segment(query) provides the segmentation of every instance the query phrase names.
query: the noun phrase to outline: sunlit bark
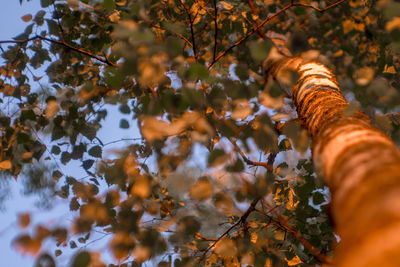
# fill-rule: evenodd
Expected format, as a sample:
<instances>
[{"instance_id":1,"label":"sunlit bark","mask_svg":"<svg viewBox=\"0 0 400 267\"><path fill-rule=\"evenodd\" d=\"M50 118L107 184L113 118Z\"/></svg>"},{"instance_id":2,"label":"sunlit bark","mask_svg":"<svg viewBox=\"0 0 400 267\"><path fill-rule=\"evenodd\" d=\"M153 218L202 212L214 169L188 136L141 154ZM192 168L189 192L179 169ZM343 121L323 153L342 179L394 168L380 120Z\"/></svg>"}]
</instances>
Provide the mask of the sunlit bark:
<instances>
[{"instance_id":1,"label":"sunlit bark","mask_svg":"<svg viewBox=\"0 0 400 267\"><path fill-rule=\"evenodd\" d=\"M315 169L320 171L330 189L332 196L332 201L331 205L335 231L339 235L341 240L335 252L335 266L397 266L400 262L400 152L390 138L373 127L368 117L363 113L359 111L352 112L338 85L334 76L328 68L318 62L309 62L300 58L287 59L271 61L267 63L269 75L274 76L279 82L281 70L290 69L297 71L300 76L296 84L291 91L291 97L297 109L298 115L313 140L313 158Z\"/></svg>"}]
</instances>

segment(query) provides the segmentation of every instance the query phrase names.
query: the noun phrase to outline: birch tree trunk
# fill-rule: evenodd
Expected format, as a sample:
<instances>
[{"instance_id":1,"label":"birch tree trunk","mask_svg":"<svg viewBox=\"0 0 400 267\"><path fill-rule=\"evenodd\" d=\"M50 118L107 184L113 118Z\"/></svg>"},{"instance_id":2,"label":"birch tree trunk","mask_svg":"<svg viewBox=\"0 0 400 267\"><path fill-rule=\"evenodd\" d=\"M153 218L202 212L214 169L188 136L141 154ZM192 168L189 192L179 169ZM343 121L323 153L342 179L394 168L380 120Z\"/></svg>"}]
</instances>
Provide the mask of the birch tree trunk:
<instances>
[{"instance_id":1,"label":"birch tree trunk","mask_svg":"<svg viewBox=\"0 0 400 267\"><path fill-rule=\"evenodd\" d=\"M335 232L339 235L341 240L335 252L334 261L334 266L400 266L400 152L390 138L373 127L369 119L364 113L358 111L349 114L349 104L344 97L332 72L322 64L315 62L308 62L300 58L288 58L266 63L270 67L266 72L279 80L280 72L289 69L297 71L300 77L290 93L293 102L297 109L298 116L312 138L313 142L312 148L314 165L316 170L320 170L330 190L332 197L331 206Z\"/></svg>"}]
</instances>

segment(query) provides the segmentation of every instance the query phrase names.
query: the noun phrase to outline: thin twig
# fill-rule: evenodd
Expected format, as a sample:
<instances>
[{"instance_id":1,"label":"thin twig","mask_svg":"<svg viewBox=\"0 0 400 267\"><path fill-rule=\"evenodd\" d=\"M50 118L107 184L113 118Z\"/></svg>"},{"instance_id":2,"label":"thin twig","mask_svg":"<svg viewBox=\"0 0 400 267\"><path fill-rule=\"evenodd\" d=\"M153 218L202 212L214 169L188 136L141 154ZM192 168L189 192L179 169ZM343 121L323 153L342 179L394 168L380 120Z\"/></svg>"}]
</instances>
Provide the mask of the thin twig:
<instances>
[{"instance_id":1,"label":"thin twig","mask_svg":"<svg viewBox=\"0 0 400 267\"><path fill-rule=\"evenodd\" d=\"M254 210L260 213L269 218L269 219L274 225L295 237L298 242L304 246L316 259L322 263L331 264L332 264L332 259L321 253L319 249L318 249L314 246L306 239L302 236L300 232L293 229L288 226L283 222L274 218L267 213L262 210L255 208Z\"/></svg>"},{"instance_id":2,"label":"thin twig","mask_svg":"<svg viewBox=\"0 0 400 267\"><path fill-rule=\"evenodd\" d=\"M215 27L214 42L213 57L213 61L215 61L216 57L217 49L218 39L217 41L218 33L218 26L217 21L218 15L217 0L214 0L214 21Z\"/></svg>"},{"instance_id":3,"label":"thin twig","mask_svg":"<svg viewBox=\"0 0 400 267\"><path fill-rule=\"evenodd\" d=\"M93 58L110 66L111 66L115 67L116 65L108 60L107 58L102 58L79 48L74 47L67 43L66 42L52 39L38 35L29 38L21 40L6 40L0 41L0 44L11 43L18 44L22 44L38 39L44 40L53 43L60 45L61 45L81 54L85 55L91 58Z\"/></svg>"},{"instance_id":4,"label":"thin twig","mask_svg":"<svg viewBox=\"0 0 400 267\"><path fill-rule=\"evenodd\" d=\"M198 59L198 56L196 48L195 37L195 35L193 26L194 18L193 20L190 11L184 4L182 0L180 0L180 2L184 9L188 17L190 26L192 42L192 45L194 57L197 63Z\"/></svg>"},{"instance_id":5,"label":"thin twig","mask_svg":"<svg viewBox=\"0 0 400 267\"><path fill-rule=\"evenodd\" d=\"M323 12L331 8L336 6L345 1L346 0L340 0L336 2L323 9L321 9L314 7L310 5L302 4L295 4L293 0L291 3L284 7L280 10L262 21L258 26L252 28L252 30L250 31L244 36L218 55L208 66L209 69L212 68L217 61L224 56L231 50L241 44L256 32L260 29L268 22L281 14L292 7L296 6L300 6L309 7L314 9L320 12Z\"/></svg>"},{"instance_id":6,"label":"thin twig","mask_svg":"<svg viewBox=\"0 0 400 267\"><path fill-rule=\"evenodd\" d=\"M230 233L230 231L240 224L242 223L246 223L246 221L251 212L255 211L257 203L260 201L261 197L256 197L252 202L249 207L244 213L237 221L236 223L235 223L227 230L212 243L203 253L202 258L201 256L200 261L201 263L204 259L207 253L224 237Z\"/></svg>"},{"instance_id":7,"label":"thin twig","mask_svg":"<svg viewBox=\"0 0 400 267\"><path fill-rule=\"evenodd\" d=\"M59 13L58 12L55 6L55 0L52 0L52 4L55 14L55 15L57 18L57 23L60 30L61 36L62 41L64 41L64 31L61 24L60 19Z\"/></svg>"},{"instance_id":8,"label":"thin twig","mask_svg":"<svg viewBox=\"0 0 400 267\"><path fill-rule=\"evenodd\" d=\"M267 162L263 162L253 161L248 158L245 154L239 147L236 142L230 139L229 139L230 141L246 163L250 165L257 166L261 166L265 168L268 171L272 172L273 170L273 165L276 155L276 153L271 153L269 154Z\"/></svg>"},{"instance_id":9,"label":"thin twig","mask_svg":"<svg viewBox=\"0 0 400 267\"><path fill-rule=\"evenodd\" d=\"M247 0L247 2L251 10L253 15L257 17L256 22L257 27L261 22L259 18L258 17L258 11L254 4L253 0ZM258 34L261 38L266 39L266 35L265 34L260 27L257 31Z\"/></svg>"},{"instance_id":10,"label":"thin twig","mask_svg":"<svg viewBox=\"0 0 400 267\"><path fill-rule=\"evenodd\" d=\"M308 4L297 3L293 3L292 1L291 5L294 6L299 6L311 8L321 13L331 8L336 6L345 1L346 0L340 0L330 5L329 6L322 9L319 8Z\"/></svg>"},{"instance_id":11,"label":"thin twig","mask_svg":"<svg viewBox=\"0 0 400 267\"><path fill-rule=\"evenodd\" d=\"M279 11L270 16L263 21L256 27L252 28L252 30L250 31L243 37L237 41L232 45L224 51L217 56L209 65L208 67L209 69L213 67L213 66L217 61L228 53L228 52L242 43L246 40L252 35L259 29L265 25L268 22L279 15L287 10L292 7L292 4L289 4Z\"/></svg>"},{"instance_id":12,"label":"thin twig","mask_svg":"<svg viewBox=\"0 0 400 267\"><path fill-rule=\"evenodd\" d=\"M193 47L192 43L185 37L181 34L173 32L170 32L176 35L183 40L191 47ZM166 30L167 32L167 29L157 25L151 24L151 27L157 28L162 30Z\"/></svg>"}]
</instances>

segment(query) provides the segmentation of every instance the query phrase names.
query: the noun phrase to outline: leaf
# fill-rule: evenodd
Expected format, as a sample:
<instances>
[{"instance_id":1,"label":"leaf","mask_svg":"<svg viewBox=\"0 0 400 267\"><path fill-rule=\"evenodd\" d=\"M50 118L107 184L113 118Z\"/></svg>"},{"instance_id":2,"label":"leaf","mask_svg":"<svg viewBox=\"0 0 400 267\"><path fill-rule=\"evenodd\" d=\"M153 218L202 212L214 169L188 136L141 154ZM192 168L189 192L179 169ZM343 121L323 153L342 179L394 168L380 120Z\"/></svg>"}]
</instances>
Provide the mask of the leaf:
<instances>
[{"instance_id":1,"label":"leaf","mask_svg":"<svg viewBox=\"0 0 400 267\"><path fill-rule=\"evenodd\" d=\"M21 17L21 18L24 22L28 22L32 20L33 16L31 14L27 14Z\"/></svg>"},{"instance_id":2,"label":"leaf","mask_svg":"<svg viewBox=\"0 0 400 267\"><path fill-rule=\"evenodd\" d=\"M94 163L94 160L84 160L82 163L82 167L86 170L90 169Z\"/></svg>"},{"instance_id":3,"label":"leaf","mask_svg":"<svg viewBox=\"0 0 400 267\"><path fill-rule=\"evenodd\" d=\"M88 154L93 157L101 158L102 156L102 150L101 146L97 145L98 146L95 146L89 149Z\"/></svg>"},{"instance_id":4,"label":"leaf","mask_svg":"<svg viewBox=\"0 0 400 267\"><path fill-rule=\"evenodd\" d=\"M124 104L122 105L120 105L119 110L121 113L126 114L130 114L131 110L129 106L130 105Z\"/></svg>"},{"instance_id":5,"label":"leaf","mask_svg":"<svg viewBox=\"0 0 400 267\"><path fill-rule=\"evenodd\" d=\"M193 199L201 201L211 197L212 193L212 186L208 179L206 177L202 177L193 185L191 186L190 191L190 197Z\"/></svg>"},{"instance_id":6,"label":"leaf","mask_svg":"<svg viewBox=\"0 0 400 267\"><path fill-rule=\"evenodd\" d=\"M76 211L80 208L80 204L77 199L76 197L75 197L71 199L70 204L69 206L71 211Z\"/></svg>"},{"instance_id":7,"label":"leaf","mask_svg":"<svg viewBox=\"0 0 400 267\"><path fill-rule=\"evenodd\" d=\"M211 151L208 157L208 164L210 167L214 167L221 164L225 162L227 156L224 150L220 149L213 149L215 150Z\"/></svg>"},{"instance_id":8,"label":"leaf","mask_svg":"<svg viewBox=\"0 0 400 267\"><path fill-rule=\"evenodd\" d=\"M291 259L292 260L287 260L287 264L290 266L292 266L297 265L303 263L300 258L296 255L296 256Z\"/></svg>"},{"instance_id":9,"label":"leaf","mask_svg":"<svg viewBox=\"0 0 400 267\"><path fill-rule=\"evenodd\" d=\"M218 3L221 7L222 6L223 9L229 10L233 9L233 5L225 1L221 1Z\"/></svg>"},{"instance_id":10,"label":"leaf","mask_svg":"<svg viewBox=\"0 0 400 267\"><path fill-rule=\"evenodd\" d=\"M11 169L12 165L10 160L4 160L6 161L1 161L0 164L0 170L7 170Z\"/></svg>"},{"instance_id":11,"label":"leaf","mask_svg":"<svg viewBox=\"0 0 400 267\"><path fill-rule=\"evenodd\" d=\"M192 64L186 72L186 75L185 75L188 79L193 80L195 81L200 79L200 80L208 78L209 74L209 72L207 68L203 65L199 64L195 63L197 64Z\"/></svg>"},{"instance_id":12,"label":"leaf","mask_svg":"<svg viewBox=\"0 0 400 267\"><path fill-rule=\"evenodd\" d=\"M75 241L70 241L70 248L73 249L77 247L77 245ZM73 266L75 266L74 264Z\"/></svg>"},{"instance_id":13,"label":"leaf","mask_svg":"<svg viewBox=\"0 0 400 267\"><path fill-rule=\"evenodd\" d=\"M119 127L122 129L128 129L130 127L129 122L125 119L121 119L120 122Z\"/></svg>"},{"instance_id":14,"label":"leaf","mask_svg":"<svg viewBox=\"0 0 400 267\"><path fill-rule=\"evenodd\" d=\"M267 58L269 51L271 47L271 42L266 41L256 42L255 43L254 41L249 43L250 52L252 57L257 61L261 61Z\"/></svg>"},{"instance_id":15,"label":"leaf","mask_svg":"<svg viewBox=\"0 0 400 267\"><path fill-rule=\"evenodd\" d=\"M384 73L395 74L397 73L394 67L395 66L389 66L386 64L384 68L383 74Z\"/></svg>"},{"instance_id":16,"label":"leaf","mask_svg":"<svg viewBox=\"0 0 400 267\"><path fill-rule=\"evenodd\" d=\"M104 0L103 5L104 8L110 11L113 11L116 7L115 2L112 0Z\"/></svg>"},{"instance_id":17,"label":"leaf","mask_svg":"<svg viewBox=\"0 0 400 267\"><path fill-rule=\"evenodd\" d=\"M57 181L64 175L58 170L55 170L52 174L52 178Z\"/></svg>"},{"instance_id":18,"label":"leaf","mask_svg":"<svg viewBox=\"0 0 400 267\"><path fill-rule=\"evenodd\" d=\"M49 6L50 4L51 6L52 0L41 0L41 7L44 8Z\"/></svg>"},{"instance_id":19,"label":"leaf","mask_svg":"<svg viewBox=\"0 0 400 267\"><path fill-rule=\"evenodd\" d=\"M17 250L24 254L29 254L33 256L37 254L39 251L41 247L41 241L40 241L36 239L32 239L29 235L23 234L17 237L13 242L13 243Z\"/></svg>"},{"instance_id":20,"label":"leaf","mask_svg":"<svg viewBox=\"0 0 400 267\"><path fill-rule=\"evenodd\" d=\"M47 105L45 111L45 116L47 119L51 119L55 117L55 114L56 116L59 110L59 107L57 101L55 99L47 101Z\"/></svg>"},{"instance_id":21,"label":"leaf","mask_svg":"<svg viewBox=\"0 0 400 267\"><path fill-rule=\"evenodd\" d=\"M51 153L57 155L59 155L61 152L61 150L59 146L55 145L53 145L51 149Z\"/></svg>"},{"instance_id":22,"label":"leaf","mask_svg":"<svg viewBox=\"0 0 400 267\"><path fill-rule=\"evenodd\" d=\"M61 161L65 166L71 159L71 154L68 152L62 152L61 155Z\"/></svg>"},{"instance_id":23,"label":"leaf","mask_svg":"<svg viewBox=\"0 0 400 267\"><path fill-rule=\"evenodd\" d=\"M40 26L43 25L44 21L44 16L46 13L46 11L42 10L40 10L35 16L33 20L36 24Z\"/></svg>"},{"instance_id":24,"label":"leaf","mask_svg":"<svg viewBox=\"0 0 400 267\"><path fill-rule=\"evenodd\" d=\"M363 67L358 69L354 72L353 77L357 85L364 86L368 85L374 78L375 74L375 72L374 68L370 67Z\"/></svg>"},{"instance_id":25,"label":"leaf","mask_svg":"<svg viewBox=\"0 0 400 267\"><path fill-rule=\"evenodd\" d=\"M30 222L31 222L30 215L29 213L22 213L18 215L18 224L21 229L24 229L29 226Z\"/></svg>"}]
</instances>

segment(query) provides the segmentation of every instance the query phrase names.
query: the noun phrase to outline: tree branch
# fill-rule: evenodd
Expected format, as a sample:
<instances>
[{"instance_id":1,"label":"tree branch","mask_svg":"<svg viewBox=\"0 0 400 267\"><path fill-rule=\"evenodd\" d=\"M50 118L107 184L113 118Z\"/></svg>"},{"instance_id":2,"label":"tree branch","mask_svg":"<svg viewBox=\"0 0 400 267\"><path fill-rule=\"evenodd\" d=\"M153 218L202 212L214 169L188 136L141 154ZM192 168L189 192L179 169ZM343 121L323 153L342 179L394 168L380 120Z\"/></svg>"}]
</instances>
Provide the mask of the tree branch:
<instances>
[{"instance_id":1,"label":"tree branch","mask_svg":"<svg viewBox=\"0 0 400 267\"><path fill-rule=\"evenodd\" d=\"M108 65L114 67L116 66L116 64L111 62L106 58L102 58L79 48L74 47L67 43L66 42L52 39L38 35L29 38L21 40L6 40L0 41L0 44L12 43L17 44L22 44L38 39L44 40L53 43L66 47L74 51L89 57L95 59Z\"/></svg>"},{"instance_id":2,"label":"tree branch","mask_svg":"<svg viewBox=\"0 0 400 267\"><path fill-rule=\"evenodd\" d=\"M322 9L319 8L308 4L296 3L296 4L292 2L292 6L299 6L311 8L321 13L331 8L336 6L345 1L346 0L340 0L330 5L329 6Z\"/></svg>"},{"instance_id":3,"label":"tree branch","mask_svg":"<svg viewBox=\"0 0 400 267\"><path fill-rule=\"evenodd\" d=\"M198 56L196 48L195 37L193 26L193 21L194 21L191 16L190 11L184 4L182 1L183 0L180 0L180 2L184 9L188 17L190 25L191 34L192 42L192 46L195 60L198 61Z\"/></svg>"},{"instance_id":4,"label":"tree branch","mask_svg":"<svg viewBox=\"0 0 400 267\"><path fill-rule=\"evenodd\" d=\"M283 222L280 220L274 218L264 211L259 209L254 210L258 212L269 218L269 219L274 225L295 237L298 242L304 246L316 259L322 263L328 264L332 264L333 262L331 258L321 253L319 249L318 249L314 246L306 239L302 236L300 232L293 229L288 226Z\"/></svg>"},{"instance_id":5,"label":"tree branch","mask_svg":"<svg viewBox=\"0 0 400 267\"><path fill-rule=\"evenodd\" d=\"M207 253L224 237L230 233L230 231L240 224L243 223L245 223L250 213L256 210L256 208L255 208L257 204L261 199L261 197L258 197L254 199L248 208L240 218L228 229L220 236L204 251L202 256L199 261L200 262L202 262L204 259Z\"/></svg>"},{"instance_id":6,"label":"tree branch","mask_svg":"<svg viewBox=\"0 0 400 267\"><path fill-rule=\"evenodd\" d=\"M250 165L256 166L260 166L264 167L267 171L272 172L273 170L273 165L276 155L276 153L271 153L269 154L267 162L259 162L250 160L245 154L239 147L236 142L230 139L229 139L230 141L246 163Z\"/></svg>"},{"instance_id":7,"label":"tree branch","mask_svg":"<svg viewBox=\"0 0 400 267\"><path fill-rule=\"evenodd\" d=\"M293 0L291 3L284 7L280 10L262 21L258 26L252 28L252 30L250 31L244 36L218 55L208 66L209 69L212 68L217 61L224 56L231 50L239 45L249 38L252 35L260 29L268 22L281 14L292 7L296 6L300 6L309 7L314 9L320 12L323 12L331 8L336 6L345 1L346 0L340 0L336 2L323 9L321 9L305 4L295 4Z\"/></svg>"},{"instance_id":8,"label":"tree branch","mask_svg":"<svg viewBox=\"0 0 400 267\"><path fill-rule=\"evenodd\" d=\"M185 37L181 34L173 32L170 32L176 35L183 40L191 47L193 47L192 43ZM157 28L162 30L166 30L166 31L168 30L162 27L157 25L151 24L152 27Z\"/></svg>"},{"instance_id":9,"label":"tree branch","mask_svg":"<svg viewBox=\"0 0 400 267\"><path fill-rule=\"evenodd\" d=\"M218 15L217 0L214 0L214 21L215 27L214 42L213 57L213 61L215 61L216 57L217 49L218 39L217 41L218 33L218 26L217 21Z\"/></svg>"}]
</instances>

